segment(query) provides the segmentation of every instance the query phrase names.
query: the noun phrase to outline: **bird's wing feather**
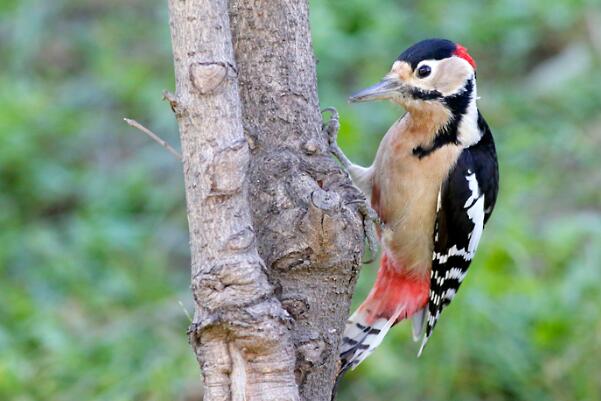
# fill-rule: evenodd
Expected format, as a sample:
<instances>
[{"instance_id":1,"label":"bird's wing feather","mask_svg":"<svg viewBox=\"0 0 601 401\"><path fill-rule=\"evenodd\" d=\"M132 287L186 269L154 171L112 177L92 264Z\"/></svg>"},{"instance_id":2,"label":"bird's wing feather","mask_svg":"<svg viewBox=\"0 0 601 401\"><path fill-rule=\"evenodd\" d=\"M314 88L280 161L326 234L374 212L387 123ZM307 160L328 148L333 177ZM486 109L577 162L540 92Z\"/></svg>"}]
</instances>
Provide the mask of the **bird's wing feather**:
<instances>
[{"instance_id":1,"label":"bird's wing feather","mask_svg":"<svg viewBox=\"0 0 601 401\"><path fill-rule=\"evenodd\" d=\"M478 126L483 135L478 143L463 150L455 166L440 191L434 234L434 248L432 264L426 330L419 353L421 353L431 334L443 309L451 302L466 274L479 242L484 226L491 215L496 202L499 185L499 174L495 146L491 131L482 115L478 112Z\"/></svg>"},{"instance_id":2,"label":"bird's wing feather","mask_svg":"<svg viewBox=\"0 0 601 401\"><path fill-rule=\"evenodd\" d=\"M482 191L479 174L469 148L463 151L456 165L441 189L438 203L436 224L434 232L434 249L432 263L428 309L425 333L419 353L421 353L431 334L443 309L451 302L467 273L468 268L473 258L483 231L485 219L485 201L486 193Z\"/></svg>"}]
</instances>

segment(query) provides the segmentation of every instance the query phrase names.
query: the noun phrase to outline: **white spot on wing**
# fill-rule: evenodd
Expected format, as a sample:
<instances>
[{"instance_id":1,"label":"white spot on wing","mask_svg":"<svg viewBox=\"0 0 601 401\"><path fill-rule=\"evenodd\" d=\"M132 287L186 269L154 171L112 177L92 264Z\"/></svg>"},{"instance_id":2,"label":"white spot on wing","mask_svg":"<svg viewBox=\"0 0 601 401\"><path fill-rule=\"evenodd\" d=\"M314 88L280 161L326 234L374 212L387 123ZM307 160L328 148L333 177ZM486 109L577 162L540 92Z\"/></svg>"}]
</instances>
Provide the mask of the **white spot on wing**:
<instances>
[{"instance_id":1,"label":"white spot on wing","mask_svg":"<svg viewBox=\"0 0 601 401\"><path fill-rule=\"evenodd\" d=\"M468 208L479 198L480 194L479 185L475 173L471 173L471 170L468 170L468 175L465 177L468 182L468 186L471 193L470 196L464 204L464 208Z\"/></svg>"},{"instance_id":2,"label":"white spot on wing","mask_svg":"<svg viewBox=\"0 0 601 401\"><path fill-rule=\"evenodd\" d=\"M468 174L466 178L471 193L469 198L465 202L464 206L467 210L467 216L474 223L474 228L469 235L469 240L468 249L463 248L459 249L456 245L448 249L446 253L433 252L433 260L437 260L441 264L447 263L449 257L456 256L462 256L464 260L469 261L473 258L483 231L484 223L484 195L481 193L477 179L475 174L468 170Z\"/></svg>"},{"instance_id":3,"label":"white spot on wing","mask_svg":"<svg viewBox=\"0 0 601 401\"><path fill-rule=\"evenodd\" d=\"M448 300L452 300L456 293L456 289L450 288L448 289L447 289L443 295L443 299L444 298Z\"/></svg>"},{"instance_id":4,"label":"white spot on wing","mask_svg":"<svg viewBox=\"0 0 601 401\"><path fill-rule=\"evenodd\" d=\"M466 272L459 268L455 267L446 271L445 275L445 279L454 279L460 282L462 282L465 277L467 273L467 269Z\"/></svg>"},{"instance_id":5,"label":"white spot on wing","mask_svg":"<svg viewBox=\"0 0 601 401\"><path fill-rule=\"evenodd\" d=\"M432 327L434 324L438 319L440 315L440 309L438 309L436 313L437 314L433 316L428 313L428 315L427 322L429 327ZM429 338L429 336L428 335L424 335L420 348L418 352L417 357L420 357L427 342Z\"/></svg>"},{"instance_id":6,"label":"white spot on wing","mask_svg":"<svg viewBox=\"0 0 601 401\"><path fill-rule=\"evenodd\" d=\"M484 196L481 196L475 203L467 212L469 217L475 225L473 230L470 236L470 241L468 245L468 252L473 256L474 255L480 240L483 231L484 225Z\"/></svg>"},{"instance_id":7,"label":"white spot on wing","mask_svg":"<svg viewBox=\"0 0 601 401\"><path fill-rule=\"evenodd\" d=\"M484 210L484 194L482 194L475 174L469 169L466 176L469 189L471 193L464 205L468 217L474 225L472 232L468 234L469 241L467 249L460 249L455 245L447 250L445 254L436 252L433 253L433 260L437 260L441 264L445 264L451 256L462 256L464 260L469 261L473 258L483 231L485 211ZM457 292L456 288L449 288L441 294L430 294L430 299L433 304L437 306L436 314L431 316L428 311L427 323L429 328L432 328L438 319L442 309L440 305L442 299L452 300ZM454 279L461 283L465 278L468 271L458 267L454 267L445 271L444 277L441 276L438 271L432 269L431 276L439 285L450 279ZM419 358L430 336L425 335L418 353Z\"/></svg>"},{"instance_id":8,"label":"white spot on wing","mask_svg":"<svg viewBox=\"0 0 601 401\"><path fill-rule=\"evenodd\" d=\"M455 244L453 247L449 248L445 254L434 252L433 260L437 260L441 264L445 264L448 260L449 257L456 256L461 256L467 261L471 260L474 256L470 252L462 248L460 250Z\"/></svg>"}]
</instances>

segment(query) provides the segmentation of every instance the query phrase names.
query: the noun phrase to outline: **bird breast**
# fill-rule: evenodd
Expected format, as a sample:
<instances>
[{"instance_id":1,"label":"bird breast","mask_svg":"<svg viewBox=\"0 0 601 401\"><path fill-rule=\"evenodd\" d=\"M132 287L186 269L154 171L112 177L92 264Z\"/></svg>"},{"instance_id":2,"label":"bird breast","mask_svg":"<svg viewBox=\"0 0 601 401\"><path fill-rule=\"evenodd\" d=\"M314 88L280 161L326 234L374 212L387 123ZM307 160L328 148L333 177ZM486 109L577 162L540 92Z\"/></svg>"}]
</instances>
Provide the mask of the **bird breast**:
<instances>
[{"instance_id":1,"label":"bird breast","mask_svg":"<svg viewBox=\"0 0 601 401\"><path fill-rule=\"evenodd\" d=\"M398 269L409 269L419 275L430 274L433 247L433 236L438 198L441 186L459 157L462 148L456 145L446 145L426 156L421 158L414 156L413 149L418 146L430 143L433 139L438 127L446 122L447 115L429 115L427 121L421 121L408 113L391 127L380 144L373 167L372 207L377 211L384 224L381 236L383 252L387 252L395 261Z\"/></svg>"}]
</instances>

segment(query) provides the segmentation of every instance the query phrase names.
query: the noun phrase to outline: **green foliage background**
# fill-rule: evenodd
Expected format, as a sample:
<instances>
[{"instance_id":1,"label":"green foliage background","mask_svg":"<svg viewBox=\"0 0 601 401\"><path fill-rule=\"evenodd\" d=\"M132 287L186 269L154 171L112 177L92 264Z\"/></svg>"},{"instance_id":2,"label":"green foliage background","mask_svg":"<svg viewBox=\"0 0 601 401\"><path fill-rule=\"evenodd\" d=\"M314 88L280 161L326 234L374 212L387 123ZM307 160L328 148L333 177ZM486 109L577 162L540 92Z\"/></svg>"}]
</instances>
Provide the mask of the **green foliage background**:
<instances>
[{"instance_id":1,"label":"green foliage background","mask_svg":"<svg viewBox=\"0 0 601 401\"><path fill-rule=\"evenodd\" d=\"M188 288L189 257L182 177L177 160L121 121L122 116L135 117L173 143L177 143L177 128L169 108L161 99L161 91L173 87L166 3L158 0L3 0L0 4L0 400L199 400L198 368L184 336L191 304ZM395 328L378 351L342 382L340 400L491 400L601 400L601 76L601 7L598 0L459 1L313 0L311 12L322 106L336 106L342 115L341 145L353 159L369 165L381 136L402 111L387 103L347 106L346 95L381 78L403 48L424 37L447 37L465 44L478 62L480 107L496 135L502 175L500 199L470 274L455 301L444 315L424 355L419 360L405 324ZM365 295L374 277L375 266L363 268L355 304Z\"/></svg>"}]
</instances>

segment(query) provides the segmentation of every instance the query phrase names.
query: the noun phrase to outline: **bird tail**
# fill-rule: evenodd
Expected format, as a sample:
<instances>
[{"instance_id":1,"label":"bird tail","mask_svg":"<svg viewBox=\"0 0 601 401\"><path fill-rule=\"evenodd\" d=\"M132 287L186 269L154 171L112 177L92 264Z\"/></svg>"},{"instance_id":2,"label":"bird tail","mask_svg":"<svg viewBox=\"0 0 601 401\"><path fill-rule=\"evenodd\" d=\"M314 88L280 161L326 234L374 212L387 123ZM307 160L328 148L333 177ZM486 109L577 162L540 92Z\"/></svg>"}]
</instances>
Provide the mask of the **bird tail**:
<instances>
[{"instance_id":1,"label":"bird tail","mask_svg":"<svg viewBox=\"0 0 601 401\"><path fill-rule=\"evenodd\" d=\"M414 325L414 338L418 336L423 326L423 319L426 308L430 283L429 277L420 277L413 272L405 270L394 265L388 255L384 253L382 257L377 277L373 287L367 298L352 315L347 322L341 346L340 358L342 363L339 375L356 366L372 353L381 342L388 331L393 325L413 315Z\"/></svg>"}]
</instances>

